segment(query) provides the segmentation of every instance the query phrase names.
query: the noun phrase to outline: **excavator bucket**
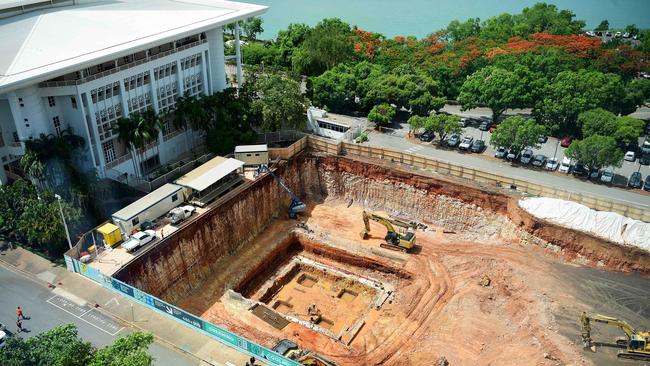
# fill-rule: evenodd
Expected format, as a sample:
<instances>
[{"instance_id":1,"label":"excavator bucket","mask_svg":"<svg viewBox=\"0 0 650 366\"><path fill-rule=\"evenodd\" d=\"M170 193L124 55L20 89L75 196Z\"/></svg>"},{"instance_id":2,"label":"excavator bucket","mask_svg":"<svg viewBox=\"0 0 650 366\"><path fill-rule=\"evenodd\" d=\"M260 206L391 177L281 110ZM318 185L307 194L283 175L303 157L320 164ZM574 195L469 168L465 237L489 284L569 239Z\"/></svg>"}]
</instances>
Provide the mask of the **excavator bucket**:
<instances>
[{"instance_id":1,"label":"excavator bucket","mask_svg":"<svg viewBox=\"0 0 650 366\"><path fill-rule=\"evenodd\" d=\"M360 233L361 238L364 240L368 239L369 235L368 231L364 230Z\"/></svg>"}]
</instances>

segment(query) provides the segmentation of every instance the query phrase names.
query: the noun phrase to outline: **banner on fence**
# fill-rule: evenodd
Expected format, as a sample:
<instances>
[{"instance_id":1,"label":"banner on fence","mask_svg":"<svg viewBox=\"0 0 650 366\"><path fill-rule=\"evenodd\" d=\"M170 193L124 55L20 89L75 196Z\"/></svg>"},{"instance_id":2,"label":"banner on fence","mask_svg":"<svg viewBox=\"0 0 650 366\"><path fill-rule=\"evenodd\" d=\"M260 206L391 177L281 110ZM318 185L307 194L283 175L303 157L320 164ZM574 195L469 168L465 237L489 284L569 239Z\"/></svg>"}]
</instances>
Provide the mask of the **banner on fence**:
<instances>
[{"instance_id":1,"label":"banner on fence","mask_svg":"<svg viewBox=\"0 0 650 366\"><path fill-rule=\"evenodd\" d=\"M68 256L64 256L69 270L76 272L108 288L127 296L144 305L156 310L185 324L198 329L220 342L245 352L265 361L270 365L285 366L300 366L300 364L282 356L243 337L237 335L193 315L177 307L144 292L130 285L109 276L103 274L96 269Z\"/></svg>"}]
</instances>

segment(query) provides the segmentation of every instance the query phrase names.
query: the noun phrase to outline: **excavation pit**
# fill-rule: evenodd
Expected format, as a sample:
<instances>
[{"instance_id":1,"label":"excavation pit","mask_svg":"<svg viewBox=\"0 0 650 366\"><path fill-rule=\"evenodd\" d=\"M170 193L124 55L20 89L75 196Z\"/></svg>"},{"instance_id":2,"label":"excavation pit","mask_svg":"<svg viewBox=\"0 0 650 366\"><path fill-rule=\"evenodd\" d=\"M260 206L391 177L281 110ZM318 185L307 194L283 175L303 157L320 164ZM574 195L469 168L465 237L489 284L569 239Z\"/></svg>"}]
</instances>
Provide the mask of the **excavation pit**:
<instances>
[{"instance_id":1,"label":"excavation pit","mask_svg":"<svg viewBox=\"0 0 650 366\"><path fill-rule=\"evenodd\" d=\"M344 338L352 339L370 313L380 311L382 302L394 292L392 285L360 274L362 267L356 272L347 260L331 252L325 252L317 243L310 243L307 249L298 240L294 240L285 250L271 254L264 262L263 270L257 271L237 288L247 298L289 320L320 332L336 340Z\"/></svg>"}]
</instances>

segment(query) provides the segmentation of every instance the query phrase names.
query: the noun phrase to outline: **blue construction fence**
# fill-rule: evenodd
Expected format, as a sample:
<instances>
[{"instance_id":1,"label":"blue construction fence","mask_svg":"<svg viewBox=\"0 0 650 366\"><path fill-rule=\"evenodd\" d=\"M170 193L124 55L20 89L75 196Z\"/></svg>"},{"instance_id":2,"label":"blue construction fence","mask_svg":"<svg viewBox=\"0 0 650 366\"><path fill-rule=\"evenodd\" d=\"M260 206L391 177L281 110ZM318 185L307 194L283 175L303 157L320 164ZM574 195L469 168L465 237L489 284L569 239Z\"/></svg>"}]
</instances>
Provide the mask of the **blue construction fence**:
<instances>
[{"instance_id":1,"label":"blue construction fence","mask_svg":"<svg viewBox=\"0 0 650 366\"><path fill-rule=\"evenodd\" d=\"M109 276L102 274L99 270L87 265L65 254L65 260L68 270L82 275L116 292L165 315L187 326L200 331L205 334L226 345L253 356L269 365L278 366L301 366L301 364L229 331L206 321L162 300L148 294L130 285Z\"/></svg>"}]
</instances>

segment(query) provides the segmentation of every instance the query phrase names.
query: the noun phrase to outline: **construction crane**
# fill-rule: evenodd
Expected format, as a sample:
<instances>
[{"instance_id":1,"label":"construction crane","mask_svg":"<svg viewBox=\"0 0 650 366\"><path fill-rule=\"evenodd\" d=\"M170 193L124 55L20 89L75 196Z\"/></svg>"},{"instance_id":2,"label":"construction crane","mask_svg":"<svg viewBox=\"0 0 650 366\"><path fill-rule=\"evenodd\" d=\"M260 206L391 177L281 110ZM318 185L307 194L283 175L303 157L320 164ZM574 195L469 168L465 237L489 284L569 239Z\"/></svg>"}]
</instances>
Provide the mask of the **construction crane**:
<instances>
[{"instance_id":1,"label":"construction crane","mask_svg":"<svg viewBox=\"0 0 650 366\"><path fill-rule=\"evenodd\" d=\"M264 172L268 172L289 195L291 196L292 200L289 206L288 210L288 214L289 218L293 219L297 219L297 214L303 212L307 206L282 182L282 180L273 173L267 165L261 164L257 170L258 175Z\"/></svg>"},{"instance_id":2,"label":"construction crane","mask_svg":"<svg viewBox=\"0 0 650 366\"><path fill-rule=\"evenodd\" d=\"M414 247L416 238L415 237L415 232L412 226L401 220L396 220L368 212L364 210L362 214L364 225L364 231L361 232L362 239L367 239L370 231L369 219L375 221L383 225L387 229L387 233L385 237L385 243L381 243L381 247L394 250L399 250L406 252ZM395 226L401 227L405 229L404 232L398 232L395 230Z\"/></svg>"},{"instance_id":3,"label":"construction crane","mask_svg":"<svg viewBox=\"0 0 650 366\"><path fill-rule=\"evenodd\" d=\"M598 314L588 314L584 311L581 316L583 347L596 349L592 348L591 329L591 321L602 323L619 328L625 333L626 339L621 342L617 341L617 344L625 346L627 350L619 352L617 356L620 358L638 360L650 361L650 332L640 332L636 330L629 324L626 321L611 317Z\"/></svg>"}]
</instances>

